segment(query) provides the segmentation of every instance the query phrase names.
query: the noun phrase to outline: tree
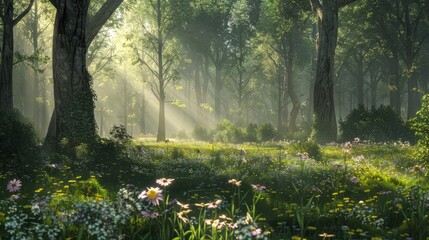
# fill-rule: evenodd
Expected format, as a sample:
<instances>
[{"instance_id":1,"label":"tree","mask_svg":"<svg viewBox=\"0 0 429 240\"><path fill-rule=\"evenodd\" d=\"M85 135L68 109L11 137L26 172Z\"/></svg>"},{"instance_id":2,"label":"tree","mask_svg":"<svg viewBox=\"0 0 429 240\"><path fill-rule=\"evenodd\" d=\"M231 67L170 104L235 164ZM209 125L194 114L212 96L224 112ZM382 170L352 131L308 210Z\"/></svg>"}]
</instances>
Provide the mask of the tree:
<instances>
[{"instance_id":1,"label":"tree","mask_svg":"<svg viewBox=\"0 0 429 240\"><path fill-rule=\"evenodd\" d=\"M15 55L18 61L22 60L32 72L33 93L31 101L33 105L33 124L40 137L46 134L47 113L46 76L44 75L49 59L45 52L49 45L48 40L46 37L46 32L50 30L51 22L47 14L48 10L47 6L50 5L44 3L39 0L34 0L33 9L29 12L28 17L23 19L23 23L20 27L20 35L23 35L26 39L31 44L31 48L28 53L19 53Z\"/></svg>"},{"instance_id":2,"label":"tree","mask_svg":"<svg viewBox=\"0 0 429 240\"><path fill-rule=\"evenodd\" d=\"M144 37L143 42L149 46L148 48L132 45L135 52L135 57L139 63L143 65L154 76L153 81L149 80L150 87L153 93L157 98L159 103L157 141L166 141L165 113L166 89L170 83L177 78L178 74L177 68L178 58L181 53L173 39L172 36L177 26L181 21L173 18L177 12L174 11L181 9L182 4L187 4L180 1L168 0L151 0L146 10L149 18L145 19L140 19L140 24L144 31ZM143 52L139 53L139 48Z\"/></svg>"},{"instance_id":3,"label":"tree","mask_svg":"<svg viewBox=\"0 0 429 240\"><path fill-rule=\"evenodd\" d=\"M91 88L91 78L87 72L86 56L89 46L104 24L124 0L107 0L93 16L88 17L89 0L50 0L56 9L56 15L54 28L53 53L53 72L54 88L55 108L51 120L47 135L47 139L54 139L58 141L63 138L67 138L71 143L76 144L82 142L90 143L96 138L96 126L94 114L94 95Z\"/></svg>"},{"instance_id":4,"label":"tree","mask_svg":"<svg viewBox=\"0 0 429 240\"><path fill-rule=\"evenodd\" d=\"M337 125L335 113L333 85L334 61L336 45L337 45L338 25L338 14L340 9L357 0L310 0L318 18L318 42L317 46L318 50L318 54L316 70L316 75L314 91L314 110L315 122L313 132L315 139L320 142L325 142L336 141L337 137Z\"/></svg>"},{"instance_id":5,"label":"tree","mask_svg":"<svg viewBox=\"0 0 429 240\"><path fill-rule=\"evenodd\" d=\"M14 0L3 0L0 4L0 17L3 23L3 35L1 56L0 77L0 111L13 111L12 76L13 62L14 48L14 44L13 27L19 22L23 19L23 18L30 10L34 1L35 0L31 0L29 4L22 13L15 17L14 14Z\"/></svg>"},{"instance_id":6,"label":"tree","mask_svg":"<svg viewBox=\"0 0 429 240\"><path fill-rule=\"evenodd\" d=\"M254 74L259 69L256 65L257 56L253 56L251 51L254 47L252 44L251 39L256 31L255 27L259 17L260 7L260 1L253 1L253 5L246 0L239 0L234 3L231 12L231 18L230 22L231 28L231 37L232 61L238 75L237 77L233 77L234 93L237 99L238 107L238 119L242 121L242 105L247 92L247 88Z\"/></svg>"}]
</instances>

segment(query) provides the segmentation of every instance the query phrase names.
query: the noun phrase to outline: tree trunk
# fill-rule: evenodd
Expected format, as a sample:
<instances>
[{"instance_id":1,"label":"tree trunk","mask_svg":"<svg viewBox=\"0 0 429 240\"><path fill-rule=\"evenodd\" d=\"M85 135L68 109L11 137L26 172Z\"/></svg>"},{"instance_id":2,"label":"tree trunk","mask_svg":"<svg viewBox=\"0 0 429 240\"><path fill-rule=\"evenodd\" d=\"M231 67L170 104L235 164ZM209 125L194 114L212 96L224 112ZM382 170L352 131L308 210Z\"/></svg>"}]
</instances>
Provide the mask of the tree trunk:
<instances>
[{"instance_id":1,"label":"tree trunk","mask_svg":"<svg viewBox=\"0 0 429 240\"><path fill-rule=\"evenodd\" d=\"M55 7L57 7L54 31L53 50L53 73L54 87L55 109L48 132L47 137L55 139L57 141L65 137L73 144L92 142L95 138L96 134L96 126L94 114L94 105L90 79L86 66L86 53L87 49L86 40L86 26L89 1L69 0L64 1L58 1Z\"/></svg>"},{"instance_id":2,"label":"tree trunk","mask_svg":"<svg viewBox=\"0 0 429 240\"><path fill-rule=\"evenodd\" d=\"M157 140L158 142L167 140L166 139L166 135L165 122L165 97L163 93L159 96L159 116L158 129Z\"/></svg>"},{"instance_id":3,"label":"tree trunk","mask_svg":"<svg viewBox=\"0 0 429 240\"><path fill-rule=\"evenodd\" d=\"M94 113L94 94L91 88L91 78L88 73L86 65L86 55L88 47L103 25L124 0L107 0L98 11L91 19L87 20L89 0L50 0L56 9L55 23L54 28L52 58L55 107L48 130L46 140L53 140L57 142L63 138L67 138L72 145L83 143L92 143L96 138L96 125Z\"/></svg>"},{"instance_id":4,"label":"tree trunk","mask_svg":"<svg viewBox=\"0 0 429 240\"><path fill-rule=\"evenodd\" d=\"M318 22L319 31L318 48L318 54L314 92L314 107L315 123L314 136L317 141L323 143L334 141L337 139L337 125L335 113L333 84L334 62L335 51L337 42L338 26L338 10L337 1L327 0L323 0L323 5L321 5L321 15Z\"/></svg>"},{"instance_id":5,"label":"tree trunk","mask_svg":"<svg viewBox=\"0 0 429 240\"><path fill-rule=\"evenodd\" d=\"M33 124L39 136L42 136L40 122L40 109L41 103L37 100L40 98L39 77L39 62L35 60L34 72L33 70L34 80L34 86L33 109ZM38 35L39 37L38 27L39 23L38 22L38 7L37 0L35 0L34 7L34 17L32 22L32 26L31 33L33 45L33 54L38 54L39 49L38 42Z\"/></svg>"},{"instance_id":6,"label":"tree trunk","mask_svg":"<svg viewBox=\"0 0 429 240\"><path fill-rule=\"evenodd\" d=\"M164 74L163 51L163 42L164 40L161 27L162 21L161 1L159 0L157 2L157 22L158 30L157 28L158 34L157 32L158 42L157 50L158 56L158 66L159 100L159 116L158 129L157 140L158 142L166 140L165 117L165 89Z\"/></svg>"},{"instance_id":7,"label":"tree trunk","mask_svg":"<svg viewBox=\"0 0 429 240\"><path fill-rule=\"evenodd\" d=\"M283 80L280 74L277 74L277 81L278 85L277 88L278 92L277 107L277 129L280 136L282 136L284 133L284 128L282 115L283 103L283 91L284 87L283 84Z\"/></svg>"},{"instance_id":8,"label":"tree trunk","mask_svg":"<svg viewBox=\"0 0 429 240\"><path fill-rule=\"evenodd\" d=\"M360 105L364 105L364 80L363 61L363 57L361 52L359 52L355 59L356 61L356 70L355 75L356 79L357 97L357 102L358 106Z\"/></svg>"},{"instance_id":9,"label":"tree trunk","mask_svg":"<svg viewBox=\"0 0 429 240\"><path fill-rule=\"evenodd\" d=\"M308 128L307 132L311 132L311 129L313 124L314 94L315 75L316 73L317 53L316 48L312 51L311 66L311 71L309 87L309 94L307 118L308 124L307 128ZM312 39L316 46L317 42L317 34L318 28L317 24L313 24L312 29Z\"/></svg>"},{"instance_id":10,"label":"tree trunk","mask_svg":"<svg viewBox=\"0 0 429 240\"><path fill-rule=\"evenodd\" d=\"M401 79L400 73L399 60L397 52L393 52L393 57L391 60L391 72L389 86L389 90L390 106L400 114L401 114L401 94L400 77Z\"/></svg>"},{"instance_id":11,"label":"tree trunk","mask_svg":"<svg viewBox=\"0 0 429 240\"><path fill-rule=\"evenodd\" d=\"M13 89L12 80L13 58L14 43L13 34L13 16L14 12L13 5L13 0L4 0L4 10L2 19L3 21L3 36L1 56L0 81L0 110L5 111L13 111Z\"/></svg>"},{"instance_id":12,"label":"tree trunk","mask_svg":"<svg viewBox=\"0 0 429 240\"><path fill-rule=\"evenodd\" d=\"M215 80L215 115L216 121L220 121L221 119L221 99L222 81L222 69L223 67L222 62L219 61L215 63L215 73L216 71Z\"/></svg>"},{"instance_id":13,"label":"tree trunk","mask_svg":"<svg viewBox=\"0 0 429 240\"><path fill-rule=\"evenodd\" d=\"M288 52L287 56L285 60L285 73L287 81L287 92L289 96L291 99L292 105L292 109L290 115L289 121L288 130L293 133L297 130L296 123L296 122L300 108L300 102L295 90L293 78L293 67L294 49L293 36L289 35L287 39L288 43Z\"/></svg>"},{"instance_id":14,"label":"tree trunk","mask_svg":"<svg viewBox=\"0 0 429 240\"><path fill-rule=\"evenodd\" d=\"M201 120L199 113L200 113L200 105L203 103L202 90L200 74L200 69L202 69L202 68L201 64L196 61L194 65L195 69L194 70L194 86L196 99L195 114L195 125L198 126Z\"/></svg>"}]
</instances>

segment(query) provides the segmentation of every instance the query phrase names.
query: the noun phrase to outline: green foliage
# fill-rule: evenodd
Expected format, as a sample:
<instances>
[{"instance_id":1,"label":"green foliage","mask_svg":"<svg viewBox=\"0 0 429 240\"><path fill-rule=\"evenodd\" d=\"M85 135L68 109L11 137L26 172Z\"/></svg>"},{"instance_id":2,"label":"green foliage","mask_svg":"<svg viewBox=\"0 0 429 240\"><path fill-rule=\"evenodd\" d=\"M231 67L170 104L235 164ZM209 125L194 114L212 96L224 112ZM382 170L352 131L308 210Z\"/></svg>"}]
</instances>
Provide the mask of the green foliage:
<instances>
[{"instance_id":1,"label":"green foliage","mask_svg":"<svg viewBox=\"0 0 429 240\"><path fill-rule=\"evenodd\" d=\"M260 141L259 134L258 125L254 123L250 123L247 127L246 129L247 135L246 141L251 142L258 142Z\"/></svg>"},{"instance_id":2,"label":"green foliage","mask_svg":"<svg viewBox=\"0 0 429 240\"><path fill-rule=\"evenodd\" d=\"M130 142L132 138L131 135L128 134L126 129L124 125L123 126L122 124L118 126L114 125L109 133L112 138L116 141L124 144Z\"/></svg>"},{"instance_id":3,"label":"green foliage","mask_svg":"<svg viewBox=\"0 0 429 240\"><path fill-rule=\"evenodd\" d=\"M417 113L415 118L411 119L411 127L415 132L418 141L416 149L416 153L417 157L426 161L429 161L429 95L425 95L423 98L422 105L421 109Z\"/></svg>"},{"instance_id":4,"label":"green foliage","mask_svg":"<svg viewBox=\"0 0 429 240\"><path fill-rule=\"evenodd\" d=\"M228 120L224 119L218 123L214 129L210 130L203 127L196 127L194 130L194 137L198 140L207 141L214 140L219 142L230 143L256 142L273 140L276 136L277 132L273 125L268 123L259 125L253 123L249 124L247 128L242 128L235 125Z\"/></svg>"},{"instance_id":5,"label":"green foliage","mask_svg":"<svg viewBox=\"0 0 429 240\"><path fill-rule=\"evenodd\" d=\"M379 108L374 108L369 109L361 105L358 108L351 111L344 121L340 121L340 129L342 133L342 137L343 141L350 141L355 138L359 138L363 140L369 140L377 142L394 141L398 140L411 141L412 139L412 134L408 126L401 118L399 114L390 107L381 105Z\"/></svg>"},{"instance_id":6,"label":"green foliage","mask_svg":"<svg viewBox=\"0 0 429 240\"><path fill-rule=\"evenodd\" d=\"M16 110L9 112L0 112L0 171L11 171L17 173L22 173L26 169L30 171L39 164L39 150L37 137L31 124L25 121L23 116Z\"/></svg>"},{"instance_id":7,"label":"green foliage","mask_svg":"<svg viewBox=\"0 0 429 240\"><path fill-rule=\"evenodd\" d=\"M205 141L210 141L210 136L208 131L207 128L202 127L200 126L196 126L194 130L193 135L196 140Z\"/></svg>"},{"instance_id":8,"label":"green foliage","mask_svg":"<svg viewBox=\"0 0 429 240\"><path fill-rule=\"evenodd\" d=\"M95 94L90 90L86 91L82 91L75 93L68 102L64 104L64 107L61 112L62 117L60 118L61 124L63 128L63 134L62 138L67 138L72 148L77 145L81 143L93 144L97 139L96 127L96 123L94 117L94 104L93 99L95 98Z\"/></svg>"},{"instance_id":9,"label":"green foliage","mask_svg":"<svg viewBox=\"0 0 429 240\"><path fill-rule=\"evenodd\" d=\"M262 124L259 128L260 139L263 141L268 141L274 139L276 136L276 131L273 125L269 123L264 123L266 124Z\"/></svg>"},{"instance_id":10,"label":"green foliage","mask_svg":"<svg viewBox=\"0 0 429 240\"><path fill-rule=\"evenodd\" d=\"M291 144L291 153L295 155L299 153L308 153L308 154L310 158L320 162L321 161L323 160L322 152L320 146L316 143L313 141L300 141Z\"/></svg>"}]
</instances>

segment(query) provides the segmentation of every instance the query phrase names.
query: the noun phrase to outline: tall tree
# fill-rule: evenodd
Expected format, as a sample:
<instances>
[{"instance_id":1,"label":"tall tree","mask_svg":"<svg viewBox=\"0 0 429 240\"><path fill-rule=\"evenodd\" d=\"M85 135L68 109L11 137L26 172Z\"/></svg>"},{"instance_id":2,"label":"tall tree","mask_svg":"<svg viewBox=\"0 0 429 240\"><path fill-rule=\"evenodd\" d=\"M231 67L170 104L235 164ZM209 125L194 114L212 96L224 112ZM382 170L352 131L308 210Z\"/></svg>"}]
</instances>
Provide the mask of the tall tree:
<instances>
[{"instance_id":1,"label":"tall tree","mask_svg":"<svg viewBox=\"0 0 429 240\"><path fill-rule=\"evenodd\" d=\"M247 93L247 88L254 74L259 69L256 65L257 56L253 55L251 51L253 48L251 39L256 31L256 24L259 18L260 6L260 1L253 1L253 4L246 0L238 0L233 5L231 12L231 18L230 22L231 30L231 38L232 60L238 76L233 76L233 82L234 94L237 98L238 110L238 118L241 122L243 119L243 111L242 106Z\"/></svg>"},{"instance_id":2,"label":"tall tree","mask_svg":"<svg viewBox=\"0 0 429 240\"><path fill-rule=\"evenodd\" d=\"M165 113L166 89L172 81L176 79L178 75L178 59L180 51L172 36L177 26L181 21L177 18L172 17L181 12L176 12L187 2L171 0L149 0L149 6L141 5L145 8L149 18L140 20L140 24L144 31L144 42L147 47L140 47L132 44L136 56L137 62L141 63L155 77L148 81L152 91L159 103L157 141L166 141L166 123Z\"/></svg>"},{"instance_id":3,"label":"tall tree","mask_svg":"<svg viewBox=\"0 0 429 240\"><path fill-rule=\"evenodd\" d=\"M39 136L43 136L46 134L47 116L47 103L46 76L44 75L49 59L45 52L49 45L46 33L50 28L52 22L50 20L50 15L47 16L48 8L46 7L51 4L41 2L40 0L34 0L33 8L26 18L23 19L23 24L19 27L22 34L31 44L31 48L30 52L21 56L19 53L17 56L23 59L32 72L33 90L32 102L33 104L33 124L35 129L39 134Z\"/></svg>"},{"instance_id":4,"label":"tall tree","mask_svg":"<svg viewBox=\"0 0 429 240\"><path fill-rule=\"evenodd\" d=\"M0 2L0 17L2 21L3 25L3 36L1 54L0 79L0 111L10 111L13 109L12 78L13 61L14 49L14 42L13 29L15 25L23 19L23 18L30 10L34 1L35 0L31 0L30 2L23 12L17 16L14 16L14 0L4 0Z\"/></svg>"},{"instance_id":5,"label":"tall tree","mask_svg":"<svg viewBox=\"0 0 429 240\"><path fill-rule=\"evenodd\" d=\"M340 9L357 0L311 0L311 2L318 18L318 53L315 84L314 91L314 114L315 118L314 131L314 136L317 141L324 142L336 141L337 137L337 125L335 113L333 85L334 61L338 32L338 14Z\"/></svg>"},{"instance_id":6,"label":"tall tree","mask_svg":"<svg viewBox=\"0 0 429 240\"><path fill-rule=\"evenodd\" d=\"M88 47L104 24L124 0L107 0L93 16L88 16L90 0L50 0L56 9L56 16L54 29L53 56L53 72L54 88L55 108L47 134L47 138L52 138L58 141L63 138L68 138L72 143L89 142L95 141L96 133L96 126L94 114L94 95L91 88L91 78L87 72L86 57Z\"/></svg>"}]
</instances>

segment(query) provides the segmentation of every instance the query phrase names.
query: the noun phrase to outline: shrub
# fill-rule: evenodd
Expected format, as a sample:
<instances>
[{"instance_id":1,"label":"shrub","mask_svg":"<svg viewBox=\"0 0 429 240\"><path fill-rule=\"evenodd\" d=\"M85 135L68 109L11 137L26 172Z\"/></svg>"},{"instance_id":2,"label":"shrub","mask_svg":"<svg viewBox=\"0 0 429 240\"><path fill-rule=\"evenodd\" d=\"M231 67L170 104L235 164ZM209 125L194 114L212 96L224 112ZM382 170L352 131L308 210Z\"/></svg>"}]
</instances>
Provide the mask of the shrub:
<instances>
[{"instance_id":1,"label":"shrub","mask_svg":"<svg viewBox=\"0 0 429 240\"><path fill-rule=\"evenodd\" d=\"M421 109L417 113L415 118L411 119L411 127L415 132L415 134L418 139L416 150L416 154L418 158L428 161L429 159L429 93L423 97L422 105Z\"/></svg>"},{"instance_id":2,"label":"shrub","mask_svg":"<svg viewBox=\"0 0 429 240\"><path fill-rule=\"evenodd\" d=\"M205 141L210 141L210 138L209 131L205 128L201 126L199 126L194 128L193 135L196 140Z\"/></svg>"},{"instance_id":3,"label":"shrub","mask_svg":"<svg viewBox=\"0 0 429 240\"><path fill-rule=\"evenodd\" d=\"M259 132L260 138L262 141L268 141L274 139L276 136L276 131L272 124L268 123L264 123L266 124L262 124L259 128Z\"/></svg>"},{"instance_id":4,"label":"shrub","mask_svg":"<svg viewBox=\"0 0 429 240\"><path fill-rule=\"evenodd\" d=\"M120 124L122 125L118 126L114 125L109 133L110 133L110 136L115 140L122 143L128 143L130 142L132 138L131 135L128 134L126 129L124 125Z\"/></svg>"},{"instance_id":5,"label":"shrub","mask_svg":"<svg viewBox=\"0 0 429 240\"><path fill-rule=\"evenodd\" d=\"M254 123L250 123L247 127L246 131L247 133L246 141L253 142L257 142L259 141L258 132L258 125Z\"/></svg>"},{"instance_id":6,"label":"shrub","mask_svg":"<svg viewBox=\"0 0 429 240\"><path fill-rule=\"evenodd\" d=\"M31 124L25 121L23 116L16 110L9 112L0 112L0 169L3 170L23 173L24 169L31 170L39 164L39 153L38 140L34 130Z\"/></svg>"},{"instance_id":7,"label":"shrub","mask_svg":"<svg viewBox=\"0 0 429 240\"><path fill-rule=\"evenodd\" d=\"M308 153L309 157L317 161L321 161L323 160L322 153L320 146L316 143L312 141L301 141L291 144L291 148L292 154L304 153L304 152Z\"/></svg>"},{"instance_id":8,"label":"shrub","mask_svg":"<svg viewBox=\"0 0 429 240\"><path fill-rule=\"evenodd\" d=\"M340 121L340 130L342 133L342 141L350 141L357 137L364 140L369 140L377 142L403 140L412 141L412 134L410 129L397 112L390 107L381 105L379 108L373 108L369 109L361 105L358 108L351 111L344 121Z\"/></svg>"}]
</instances>

